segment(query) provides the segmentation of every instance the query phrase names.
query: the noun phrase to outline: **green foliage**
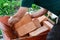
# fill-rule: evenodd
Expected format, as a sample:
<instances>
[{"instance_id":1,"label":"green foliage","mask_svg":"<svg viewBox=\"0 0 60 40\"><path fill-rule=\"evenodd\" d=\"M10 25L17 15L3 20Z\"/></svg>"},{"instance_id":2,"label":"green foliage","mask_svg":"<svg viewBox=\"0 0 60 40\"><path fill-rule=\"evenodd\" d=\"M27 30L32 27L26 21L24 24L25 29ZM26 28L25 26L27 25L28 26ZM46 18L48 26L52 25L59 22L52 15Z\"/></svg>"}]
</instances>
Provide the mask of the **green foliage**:
<instances>
[{"instance_id":1,"label":"green foliage","mask_svg":"<svg viewBox=\"0 0 60 40\"><path fill-rule=\"evenodd\" d=\"M32 4L32 8L29 8L28 12L33 11L35 12L40 9L40 6L36 5L37 4Z\"/></svg>"},{"instance_id":2,"label":"green foliage","mask_svg":"<svg viewBox=\"0 0 60 40\"><path fill-rule=\"evenodd\" d=\"M37 10L40 9L40 6L35 5L37 4L32 4L32 6L33 10Z\"/></svg>"},{"instance_id":3,"label":"green foliage","mask_svg":"<svg viewBox=\"0 0 60 40\"><path fill-rule=\"evenodd\" d=\"M15 12L16 14L16 12L20 6L21 5L21 1L23 0L0 0L0 16L3 15L3 16L6 15L13 15ZM38 10L40 7L34 4L32 4L33 11L36 10Z\"/></svg>"},{"instance_id":4,"label":"green foliage","mask_svg":"<svg viewBox=\"0 0 60 40\"><path fill-rule=\"evenodd\" d=\"M11 0L0 0L0 15L4 15L2 16L7 15L12 15L16 12L16 8L17 10L20 6L20 2L19 1Z\"/></svg>"}]
</instances>

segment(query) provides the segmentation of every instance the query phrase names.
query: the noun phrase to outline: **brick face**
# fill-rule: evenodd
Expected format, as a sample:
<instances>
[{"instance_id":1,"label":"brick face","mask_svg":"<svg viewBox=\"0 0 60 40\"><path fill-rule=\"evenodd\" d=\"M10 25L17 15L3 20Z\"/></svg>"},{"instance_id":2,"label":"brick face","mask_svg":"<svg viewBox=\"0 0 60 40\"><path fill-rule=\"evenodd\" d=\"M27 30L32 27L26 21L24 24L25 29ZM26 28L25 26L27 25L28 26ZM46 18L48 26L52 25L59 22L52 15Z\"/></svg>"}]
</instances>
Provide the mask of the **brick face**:
<instances>
[{"instance_id":1,"label":"brick face","mask_svg":"<svg viewBox=\"0 0 60 40\"><path fill-rule=\"evenodd\" d=\"M14 27L17 29L17 28L22 26L23 25L28 23L32 21L32 19L30 15L29 14L25 15L18 23L16 23Z\"/></svg>"},{"instance_id":2,"label":"brick face","mask_svg":"<svg viewBox=\"0 0 60 40\"><path fill-rule=\"evenodd\" d=\"M41 27L39 20L35 18L36 19L31 20L34 22L35 26L39 28L40 27Z\"/></svg>"},{"instance_id":3,"label":"brick face","mask_svg":"<svg viewBox=\"0 0 60 40\"><path fill-rule=\"evenodd\" d=\"M3 16L5 17L0 17L0 22L5 23L3 24L8 25L8 21L9 17L7 16Z\"/></svg>"},{"instance_id":4,"label":"brick face","mask_svg":"<svg viewBox=\"0 0 60 40\"><path fill-rule=\"evenodd\" d=\"M19 35L19 36L23 36L32 31L36 29L37 28L33 22L30 22L26 24L21 27L18 28L17 31Z\"/></svg>"},{"instance_id":5,"label":"brick face","mask_svg":"<svg viewBox=\"0 0 60 40\"><path fill-rule=\"evenodd\" d=\"M50 29L52 29L53 25L53 23L52 25L49 21L45 21L44 20L43 25L49 28Z\"/></svg>"},{"instance_id":6,"label":"brick face","mask_svg":"<svg viewBox=\"0 0 60 40\"><path fill-rule=\"evenodd\" d=\"M46 28L48 27L43 26L37 29L38 30L32 31L30 34L29 32L30 36L36 36L50 29Z\"/></svg>"},{"instance_id":7,"label":"brick face","mask_svg":"<svg viewBox=\"0 0 60 40\"><path fill-rule=\"evenodd\" d=\"M5 36L12 39L12 38L16 38L16 37L13 33L12 29L8 26L7 26L0 22L0 29L4 32L2 33L6 35Z\"/></svg>"},{"instance_id":8,"label":"brick face","mask_svg":"<svg viewBox=\"0 0 60 40\"><path fill-rule=\"evenodd\" d=\"M48 20L46 16L43 15L43 16L36 18L38 19L40 23L46 20Z\"/></svg>"}]
</instances>

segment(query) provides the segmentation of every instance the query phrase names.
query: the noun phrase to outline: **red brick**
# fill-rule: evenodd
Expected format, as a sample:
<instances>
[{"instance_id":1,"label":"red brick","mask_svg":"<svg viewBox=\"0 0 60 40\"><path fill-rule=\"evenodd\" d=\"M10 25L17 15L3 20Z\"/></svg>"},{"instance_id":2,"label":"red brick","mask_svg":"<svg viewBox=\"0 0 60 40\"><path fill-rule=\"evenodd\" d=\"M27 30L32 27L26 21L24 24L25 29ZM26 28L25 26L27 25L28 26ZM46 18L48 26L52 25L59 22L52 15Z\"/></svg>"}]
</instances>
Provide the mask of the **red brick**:
<instances>
[{"instance_id":1,"label":"red brick","mask_svg":"<svg viewBox=\"0 0 60 40\"><path fill-rule=\"evenodd\" d=\"M30 23L28 22L32 21L32 19L30 15L29 14L25 15L18 23L16 23L14 27L17 29L18 28L25 24Z\"/></svg>"},{"instance_id":2,"label":"red brick","mask_svg":"<svg viewBox=\"0 0 60 40\"><path fill-rule=\"evenodd\" d=\"M23 36L36 29L37 28L33 22L30 22L26 24L21 27L20 27L17 29L16 30L19 35L19 36Z\"/></svg>"},{"instance_id":3,"label":"red brick","mask_svg":"<svg viewBox=\"0 0 60 40\"><path fill-rule=\"evenodd\" d=\"M49 28L50 29L52 29L53 25L54 24L49 23L51 22L45 21L44 20L43 25Z\"/></svg>"},{"instance_id":4,"label":"red brick","mask_svg":"<svg viewBox=\"0 0 60 40\"><path fill-rule=\"evenodd\" d=\"M12 29L9 27L0 22L0 28L4 33L4 35L5 33L7 37L12 38L16 38L16 37L13 33Z\"/></svg>"},{"instance_id":5,"label":"red brick","mask_svg":"<svg viewBox=\"0 0 60 40\"><path fill-rule=\"evenodd\" d=\"M42 34L44 35L40 35L32 37L27 38L23 38L20 40L46 40L47 34Z\"/></svg>"},{"instance_id":6,"label":"red brick","mask_svg":"<svg viewBox=\"0 0 60 40\"><path fill-rule=\"evenodd\" d=\"M0 17L0 22L5 23L3 24L8 25L8 22L9 16L2 16L4 17Z\"/></svg>"},{"instance_id":7,"label":"red brick","mask_svg":"<svg viewBox=\"0 0 60 40\"><path fill-rule=\"evenodd\" d=\"M38 19L40 23L46 20L48 20L46 16L43 15L43 16L36 18Z\"/></svg>"},{"instance_id":8,"label":"red brick","mask_svg":"<svg viewBox=\"0 0 60 40\"><path fill-rule=\"evenodd\" d=\"M29 33L30 36L36 36L50 29L46 28L48 27L43 26L41 27L36 30Z\"/></svg>"},{"instance_id":9,"label":"red brick","mask_svg":"<svg viewBox=\"0 0 60 40\"><path fill-rule=\"evenodd\" d=\"M31 20L34 22L35 26L39 28L40 27L41 27L39 20L35 18L36 19Z\"/></svg>"}]
</instances>

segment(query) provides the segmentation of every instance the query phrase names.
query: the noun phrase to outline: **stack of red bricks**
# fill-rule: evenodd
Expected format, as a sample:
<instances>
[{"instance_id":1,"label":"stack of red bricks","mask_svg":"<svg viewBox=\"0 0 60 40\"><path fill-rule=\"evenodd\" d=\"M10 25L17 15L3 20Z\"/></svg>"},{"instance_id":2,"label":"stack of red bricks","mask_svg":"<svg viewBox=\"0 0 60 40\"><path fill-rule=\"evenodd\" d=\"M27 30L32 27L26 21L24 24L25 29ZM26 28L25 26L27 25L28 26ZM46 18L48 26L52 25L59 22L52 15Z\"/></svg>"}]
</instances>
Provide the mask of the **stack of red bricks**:
<instances>
[{"instance_id":1,"label":"stack of red bricks","mask_svg":"<svg viewBox=\"0 0 60 40\"><path fill-rule=\"evenodd\" d=\"M53 23L51 22L51 20L49 20L50 19L43 15L43 16L40 17L37 17L37 18L31 18L31 16L29 14L27 14L23 16L22 19L17 22L14 26L15 29L13 30L16 31L17 36L16 35L13 35L14 33L12 32L12 28L11 27L9 27L10 29L8 29L8 27L6 27L5 29L7 28L8 29L8 31L3 31L7 33L6 35L8 35L9 37L12 37L12 38L17 38L18 35L18 38L20 38L21 40L46 40L46 37L48 33L52 29L53 26ZM6 23L8 24L7 22L4 23L4 21L3 20L0 20L1 23L0 23L1 24L3 23L4 25L8 26L8 25L6 25ZM6 19L6 21L9 21L7 20L8 18ZM2 26L2 27L5 27L5 26ZM0 19L1 19L1 18ZM0 25L1 26L1 25ZM10 35L10 36L9 36Z\"/></svg>"},{"instance_id":2,"label":"stack of red bricks","mask_svg":"<svg viewBox=\"0 0 60 40\"><path fill-rule=\"evenodd\" d=\"M44 38L43 39L41 39L41 37L40 38L39 37L37 37L37 39L36 39L36 36L38 36L38 35L44 35L45 34L46 35L47 31L50 30L53 27L53 24L51 22L49 22L48 18L46 16L43 15L43 16L37 18L31 18L31 16L29 14L23 16L23 18L19 22L17 22L14 27L15 27L15 29L18 34L18 36L22 39L22 38L28 38L24 40L33 40L34 39L34 40L38 40L39 39L39 40L43 40L44 39L45 40ZM29 39L29 37L32 37ZM35 39L33 37L35 37ZM46 37L46 36L45 36Z\"/></svg>"}]
</instances>

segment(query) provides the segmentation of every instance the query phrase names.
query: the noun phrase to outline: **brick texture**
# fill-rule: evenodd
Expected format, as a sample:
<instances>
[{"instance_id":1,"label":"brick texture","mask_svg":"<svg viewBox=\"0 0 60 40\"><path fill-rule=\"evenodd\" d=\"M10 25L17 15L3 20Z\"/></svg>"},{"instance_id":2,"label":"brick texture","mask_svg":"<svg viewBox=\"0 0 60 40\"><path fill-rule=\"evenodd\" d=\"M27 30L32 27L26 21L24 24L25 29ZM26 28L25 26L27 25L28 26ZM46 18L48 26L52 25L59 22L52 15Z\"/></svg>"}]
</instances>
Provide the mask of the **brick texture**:
<instances>
[{"instance_id":1,"label":"brick texture","mask_svg":"<svg viewBox=\"0 0 60 40\"><path fill-rule=\"evenodd\" d=\"M24 16L23 17L18 23L16 23L14 27L17 29L18 28L25 24L26 24L32 21L32 19L30 15L28 14Z\"/></svg>"},{"instance_id":2,"label":"brick texture","mask_svg":"<svg viewBox=\"0 0 60 40\"><path fill-rule=\"evenodd\" d=\"M2 16L4 17L0 17L0 22L5 23L3 24L8 25L8 21L9 17L7 16Z\"/></svg>"},{"instance_id":3,"label":"brick texture","mask_svg":"<svg viewBox=\"0 0 60 40\"><path fill-rule=\"evenodd\" d=\"M40 27L41 27L39 20L35 18L36 19L31 20L34 22L35 26L39 28Z\"/></svg>"},{"instance_id":4,"label":"brick texture","mask_svg":"<svg viewBox=\"0 0 60 40\"><path fill-rule=\"evenodd\" d=\"M18 28L17 31L19 35L19 36L23 36L36 29L37 28L33 22L30 22L26 24L21 27Z\"/></svg>"},{"instance_id":5,"label":"brick texture","mask_svg":"<svg viewBox=\"0 0 60 40\"><path fill-rule=\"evenodd\" d=\"M53 25L53 23L52 25L49 21L45 21L44 20L43 25L49 28L50 29L52 29Z\"/></svg>"},{"instance_id":6,"label":"brick texture","mask_svg":"<svg viewBox=\"0 0 60 40\"><path fill-rule=\"evenodd\" d=\"M43 15L43 16L36 18L38 19L40 23L46 20L48 20L46 16Z\"/></svg>"},{"instance_id":7,"label":"brick texture","mask_svg":"<svg viewBox=\"0 0 60 40\"><path fill-rule=\"evenodd\" d=\"M30 34L30 36L36 36L50 29L46 28L48 27L43 26L34 31L28 34Z\"/></svg>"},{"instance_id":8,"label":"brick texture","mask_svg":"<svg viewBox=\"0 0 60 40\"><path fill-rule=\"evenodd\" d=\"M6 37L13 39L17 37L13 34L13 33L12 29L9 27L0 22L0 29L4 32L5 36L8 36Z\"/></svg>"}]
</instances>

